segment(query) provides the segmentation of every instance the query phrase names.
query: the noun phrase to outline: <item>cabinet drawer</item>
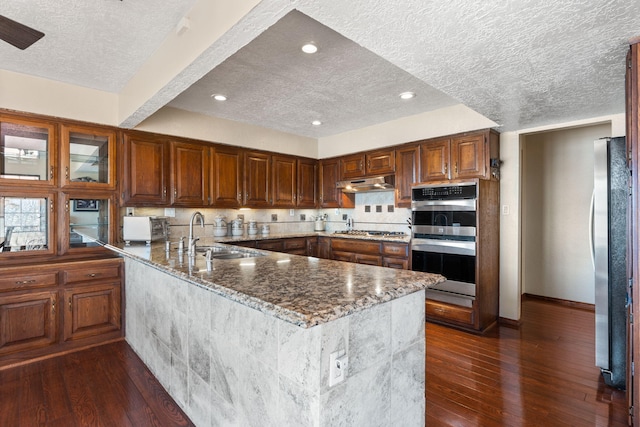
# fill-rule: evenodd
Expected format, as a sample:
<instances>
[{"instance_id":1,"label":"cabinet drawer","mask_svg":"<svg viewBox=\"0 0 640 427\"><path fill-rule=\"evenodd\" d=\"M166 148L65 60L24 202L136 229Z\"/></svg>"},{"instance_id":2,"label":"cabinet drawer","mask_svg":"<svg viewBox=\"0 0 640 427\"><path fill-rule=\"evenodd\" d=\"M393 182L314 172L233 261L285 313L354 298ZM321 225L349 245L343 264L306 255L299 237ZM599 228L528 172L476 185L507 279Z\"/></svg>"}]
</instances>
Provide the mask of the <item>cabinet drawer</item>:
<instances>
[{"instance_id":1,"label":"cabinet drawer","mask_svg":"<svg viewBox=\"0 0 640 427\"><path fill-rule=\"evenodd\" d=\"M408 260L406 259L396 258L392 258L384 257L382 266L390 268L403 269L407 270L408 268Z\"/></svg>"},{"instance_id":2,"label":"cabinet drawer","mask_svg":"<svg viewBox=\"0 0 640 427\"><path fill-rule=\"evenodd\" d=\"M268 250L272 251L281 252L284 250L284 242L281 240L261 240L257 241L257 248L260 249Z\"/></svg>"},{"instance_id":3,"label":"cabinet drawer","mask_svg":"<svg viewBox=\"0 0 640 427\"><path fill-rule=\"evenodd\" d=\"M96 280L109 279L116 279L120 277L120 261L112 262L106 263L87 263L82 265L82 268L71 268L63 270L63 278L65 284Z\"/></svg>"},{"instance_id":4,"label":"cabinet drawer","mask_svg":"<svg viewBox=\"0 0 640 427\"><path fill-rule=\"evenodd\" d=\"M470 308L442 303L430 300L426 300L426 314L427 320L439 320L458 323L463 325L472 326L474 323L474 313L472 308Z\"/></svg>"},{"instance_id":5,"label":"cabinet drawer","mask_svg":"<svg viewBox=\"0 0 640 427\"><path fill-rule=\"evenodd\" d=\"M382 249L382 254L387 256L400 257L404 258L408 257L408 244L400 243L393 243L383 242Z\"/></svg>"},{"instance_id":6,"label":"cabinet drawer","mask_svg":"<svg viewBox=\"0 0 640 427\"><path fill-rule=\"evenodd\" d=\"M363 254L356 254L356 262L360 264L372 265L377 266L382 266L382 258L379 256Z\"/></svg>"},{"instance_id":7,"label":"cabinet drawer","mask_svg":"<svg viewBox=\"0 0 640 427\"><path fill-rule=\"evenodd\" d=\"M349 252L345 252L337 251L333 250L331 254L331 259L340 261L349 262L354 262L354 254Z\"/></svg>"},{"instance_id":8,"label":"cabinet drawer","mask_svg":"<svg viewBox=\"0 0 640 427\"><path fill-rule=\"evenodd\" d=\"M296 249L289 249L285 251L285 252L290 254L306 256L307 255L307 251L306 248L298 248Z\"/></svg>"},{"instance_id":9,"label":"cabinet drawer","mask_svg":"<svg viewBox=\"0 0 640 427\"><path fill-rule=\"evenodd\" d=\"M24 273L8 275L0 278L0 292L39 288L56 286L57 282L57 273L52 271L39 273L30 273L26 271Z\"/></svg>"},{"instance_id":10,"label":"cabinet drawer","mask_svg":"<svg viewBox=\"0 0 640 427\"><path fill-rule=\"evenodd\" d=\"M360 254L367 254L380 255L380 243L372 241L349 239L337 239L333 238L331 243L332 247L332 250L345 251L352 252Z\"/></svg>"},{"instance_id":11,"label":"cabinet drawer","mask_svg":"<svg viewBox=\"0 0 640 427\"><path fill-rule=\"evenodd\" d=\"M284 240L284 249L288 252L292 252L289 250L294 249L306 249L306 238L302 237L303 238L291 238Z\"/></svg>"}]
</instances>

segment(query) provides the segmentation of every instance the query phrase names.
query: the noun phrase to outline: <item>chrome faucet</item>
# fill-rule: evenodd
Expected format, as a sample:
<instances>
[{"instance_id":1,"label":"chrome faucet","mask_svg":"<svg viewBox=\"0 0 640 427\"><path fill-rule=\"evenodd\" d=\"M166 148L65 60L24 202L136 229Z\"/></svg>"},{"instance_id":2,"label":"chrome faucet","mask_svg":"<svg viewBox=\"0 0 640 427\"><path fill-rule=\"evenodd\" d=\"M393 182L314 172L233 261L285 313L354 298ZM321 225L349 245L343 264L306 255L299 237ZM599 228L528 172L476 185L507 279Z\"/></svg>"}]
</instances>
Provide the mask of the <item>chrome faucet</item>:
<instances>
[{"instance_id":1,"label":"chrome faucet","mask_svg":"<svg viewBox=\"0 0 640 427\"><path fill-rule=\"evenodd\" d=\"M195 257L196 251L196 243L200 238L194 238L193 231L194 219L198 218L200 222L201 228L204 228L204 218L201 212L197 211L192 214L190 219L189 226L188 252L189 257Z\"/></svg>"}]
</instances>

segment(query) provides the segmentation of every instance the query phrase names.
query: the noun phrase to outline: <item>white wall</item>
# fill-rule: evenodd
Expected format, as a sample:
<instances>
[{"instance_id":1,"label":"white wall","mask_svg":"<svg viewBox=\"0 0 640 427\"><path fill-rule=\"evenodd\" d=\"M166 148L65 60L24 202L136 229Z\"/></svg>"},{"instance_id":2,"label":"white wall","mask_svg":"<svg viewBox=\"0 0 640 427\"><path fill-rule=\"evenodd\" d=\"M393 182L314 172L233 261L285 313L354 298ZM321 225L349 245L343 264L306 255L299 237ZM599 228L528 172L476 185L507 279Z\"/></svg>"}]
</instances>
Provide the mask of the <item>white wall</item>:
<instances>
[{"instance_id":1,"label":"white wall","mask_svg":"<svg viewBox=\"0 0 640 427\"><path fill-rule=\"evenodd\" d=\"M521 277L521 219L520 214L521 193L520 184L521 162L521 138L534 133L605 123L609 123L611 127L611 136L625 136L625 114L613 115L566 123L562 123L510 132L503 132L500 137L500 157L503 162L501 170L500 195L502 209L500 229L500 316L509 319L516 320L520 319ZM509 207L509 213L505 216L504 207Z\"/></svg>"},{"instance_id":2,"label":"white wall","mask_svg":"<svg viewBox=\"0 0 640 427\"><path fill-rule=\"evenodd\" d=\"M163 134L174 135L215 142L314 158L318 158L318 144L316 139L303 137L257 126L189 112L169 107L164 107L137 126L136 129Z\"/></svg>"},{"instance_id":3,"label":"white wall","mask_svg":"<svg viewBox=\"0 0 640 427\"><path fill-rule=\"evenodd\" d=\"M528 135L523 142L522 195L523 280L522 289L524 293L594 304L594 279L590 252L589 231L590 205L593 186L593 140L611 135L610 123Z\"/></svg>"},{"instance_id":4,"label":"white wall","mask_svg":"<svg viewBox=\"0 0 640 427\"><path fill-rule=\"evenodd\" d=\"M324 158L389 146L413 141L464 132L495 127L496 123L490 120L461 104L454 106L411 116L319 139L318 144L318 158Z\"/></svg>"}]
</instances>

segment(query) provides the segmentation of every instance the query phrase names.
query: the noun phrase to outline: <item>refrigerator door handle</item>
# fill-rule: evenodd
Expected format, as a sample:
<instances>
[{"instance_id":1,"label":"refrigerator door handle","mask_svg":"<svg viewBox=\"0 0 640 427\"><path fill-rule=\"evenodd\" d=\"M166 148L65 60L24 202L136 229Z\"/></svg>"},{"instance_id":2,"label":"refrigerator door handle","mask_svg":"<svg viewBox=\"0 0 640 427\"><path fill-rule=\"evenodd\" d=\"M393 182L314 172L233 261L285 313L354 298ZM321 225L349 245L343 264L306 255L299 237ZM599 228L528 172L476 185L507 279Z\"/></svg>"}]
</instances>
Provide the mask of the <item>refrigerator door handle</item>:
<instances>
[{"instance_id":1,"label":"refrigerator door handle","mask_svg":"<svg viewBox=\"0 0 640 427\"><path fill-rule=\"evenodd\" d=\"M595 208L594 204L595 200L595 188L592 192L590 204L589 223L589 236L590 252L592 265L595 272L595 254L594 231L594 222Z\"/></svg>"}]
</instances>

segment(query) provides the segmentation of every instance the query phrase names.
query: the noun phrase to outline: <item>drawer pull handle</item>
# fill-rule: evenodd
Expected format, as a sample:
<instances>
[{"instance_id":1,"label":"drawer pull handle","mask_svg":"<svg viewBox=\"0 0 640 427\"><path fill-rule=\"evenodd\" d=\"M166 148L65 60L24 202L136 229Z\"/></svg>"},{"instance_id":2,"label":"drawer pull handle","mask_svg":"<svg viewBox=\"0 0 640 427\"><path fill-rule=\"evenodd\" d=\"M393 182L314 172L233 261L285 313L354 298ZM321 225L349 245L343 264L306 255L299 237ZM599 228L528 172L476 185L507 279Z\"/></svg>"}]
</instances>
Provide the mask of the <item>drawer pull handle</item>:
<instances>
[{"instance_id":1,"label":"drawer pull handle","mask_svg":"<svg viewBox=\"0 0 640 427\"><path fill-rule=\"evenodd\" d=\"M37 281L34 279L29 279L31 280L17 281L14 283L17 285L22 285L34 283Z\"/></svg>"},{"instance_id":2,"label":"drawer pull handle","mask_svg":"<svg viewBox=\"0 0 640 427\"><path fill-rule=\"evenodd\" d=\"M69 310L72 310L72 299L70 296L68 299L68 304Z\"/></svg>"},{"instance_id":3,"label":"drawer pull handle","mask_svg":"<svg viewBox=\"0 0 640 427\"><path fill-rule=\"evenodd\" d=\"M90 278L96 277L100 274L97 273L91 273L87 274L87 277L92 277Z\"/></svg>"}]
</instances>

